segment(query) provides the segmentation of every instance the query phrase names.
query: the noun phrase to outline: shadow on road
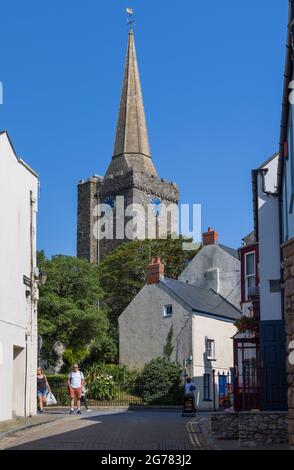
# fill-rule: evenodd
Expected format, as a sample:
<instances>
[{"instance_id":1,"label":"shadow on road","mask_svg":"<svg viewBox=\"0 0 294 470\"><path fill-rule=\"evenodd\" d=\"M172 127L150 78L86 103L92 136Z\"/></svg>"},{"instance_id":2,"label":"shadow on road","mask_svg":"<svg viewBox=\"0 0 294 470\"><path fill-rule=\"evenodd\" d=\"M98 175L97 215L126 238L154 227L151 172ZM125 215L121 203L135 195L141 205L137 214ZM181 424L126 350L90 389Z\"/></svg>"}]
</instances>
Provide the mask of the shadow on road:
<instances>
[{"instance_id":1,"label":"shadow on road","mask_svg":"<svg viewBox=\"0 0 294 470\"><path fill-rule=\"evenodd\" d=\"M168 412L153 412L143 411L139 412L125 411L107 411L83 414L81 418L74 416L70 417L62 422L57 422L48 428L38 430L38 439L33 435L25 434L21 437L22 441L10 448L10 450L194 450L185 427L190 418L183 418L180 413ZM54 413L53 409L50 413Z\"/></svg>"}]
</instances>

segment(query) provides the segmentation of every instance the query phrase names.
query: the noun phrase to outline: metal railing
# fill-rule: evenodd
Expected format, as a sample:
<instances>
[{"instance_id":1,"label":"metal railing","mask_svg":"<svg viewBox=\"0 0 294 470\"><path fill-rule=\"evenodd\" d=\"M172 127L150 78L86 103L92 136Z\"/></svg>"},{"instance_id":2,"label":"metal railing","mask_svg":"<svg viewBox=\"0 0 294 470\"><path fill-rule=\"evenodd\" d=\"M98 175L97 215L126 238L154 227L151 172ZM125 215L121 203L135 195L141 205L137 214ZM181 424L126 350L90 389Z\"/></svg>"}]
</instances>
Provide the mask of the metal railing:
<instances>
[{"instance_id":1,"label":"metal railing","mask_svg":"<svg viewBox=\"0 0 294 470\"><path fill-rule=\"evenodd\" d=\"M150 384L132 383L130 384L112 384L111 386L102 384L95 387L89 387L89 391L86 395L87 402L89 407L98 406L105 407L109 406L118 407L133 407L156 406L181 406L183 403L183 387L172 384ZM67 383L63 381L55 381L51 384L49 379L50 386L59 406L70 404L69 392Z\"/></svg>"}]
</instances>

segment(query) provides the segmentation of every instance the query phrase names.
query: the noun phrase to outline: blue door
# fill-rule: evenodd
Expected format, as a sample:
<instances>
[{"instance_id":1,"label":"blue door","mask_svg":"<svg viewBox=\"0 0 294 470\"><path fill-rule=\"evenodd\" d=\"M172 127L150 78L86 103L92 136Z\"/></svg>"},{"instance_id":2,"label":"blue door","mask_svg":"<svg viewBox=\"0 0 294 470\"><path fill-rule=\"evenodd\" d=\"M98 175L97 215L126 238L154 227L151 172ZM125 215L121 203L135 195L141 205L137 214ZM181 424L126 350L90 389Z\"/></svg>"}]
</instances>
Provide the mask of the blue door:
<instances>
[{"instance_id":1,"label":"blue door","mask_svg":"<svg viewBox=\"0 0 294 470\"><path fill-rule=\"evenodd\" d=\"M270 411L279 410L287 410L287 388L286 365L286 340L285 325L283 321L260 321L260 351L261 405L261 409Z\"/></svg>"}]
</instances>

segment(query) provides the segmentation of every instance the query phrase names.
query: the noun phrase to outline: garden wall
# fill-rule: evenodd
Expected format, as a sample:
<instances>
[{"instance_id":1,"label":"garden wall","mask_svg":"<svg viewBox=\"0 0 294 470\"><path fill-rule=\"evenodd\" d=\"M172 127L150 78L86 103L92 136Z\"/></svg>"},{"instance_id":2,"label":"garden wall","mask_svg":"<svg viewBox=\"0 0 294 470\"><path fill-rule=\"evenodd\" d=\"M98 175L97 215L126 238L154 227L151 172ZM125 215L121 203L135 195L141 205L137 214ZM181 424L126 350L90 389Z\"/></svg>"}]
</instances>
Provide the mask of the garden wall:
<instances>
[{"instance_id":1,"label":"garden wall","mask_svg":"<svg viewBox=\"0 0 294 470\"><path fill-rule=\"evenodd\" d=\"M212 434L215 439L229 440L239 440L240 447L261 447L276 444L283 444L288 443L288 417L287 412L240 412L238 413L216 413L211 416L211 430Z\"/></svg>"}]
</instances>

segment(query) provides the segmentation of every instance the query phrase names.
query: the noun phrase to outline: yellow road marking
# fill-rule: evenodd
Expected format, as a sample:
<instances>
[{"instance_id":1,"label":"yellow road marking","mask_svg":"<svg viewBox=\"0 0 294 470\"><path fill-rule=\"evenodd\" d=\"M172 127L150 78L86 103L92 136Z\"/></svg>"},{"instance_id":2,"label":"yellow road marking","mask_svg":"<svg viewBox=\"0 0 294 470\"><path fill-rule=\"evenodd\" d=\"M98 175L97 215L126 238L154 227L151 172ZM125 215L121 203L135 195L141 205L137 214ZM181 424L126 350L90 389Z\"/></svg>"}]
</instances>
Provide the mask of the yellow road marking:
<instances>
[{"instance_id":1,"label":"yellow road marking","mask_svg":"<svg viewBox=\"0 0 294 470\"><path fill-rule=\"evenodd\" d=\"M198 438L195 432L193 425L194 422L196 422L196 419L192 419L194 420L188 422L186 425L186 429L188 433L190 440L193 446L198 447L200 447L200 443Z\"/></svg>"}]
</instances>

